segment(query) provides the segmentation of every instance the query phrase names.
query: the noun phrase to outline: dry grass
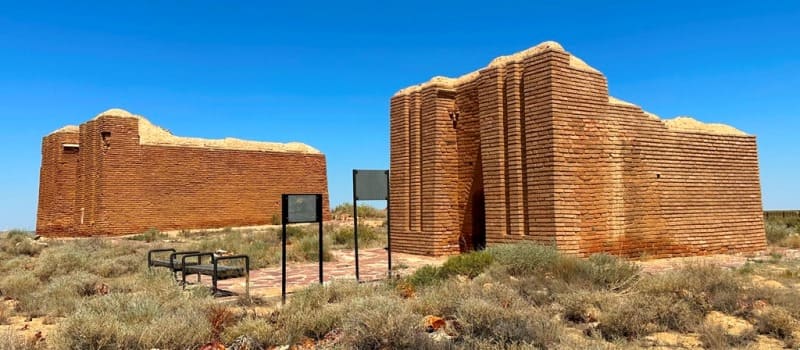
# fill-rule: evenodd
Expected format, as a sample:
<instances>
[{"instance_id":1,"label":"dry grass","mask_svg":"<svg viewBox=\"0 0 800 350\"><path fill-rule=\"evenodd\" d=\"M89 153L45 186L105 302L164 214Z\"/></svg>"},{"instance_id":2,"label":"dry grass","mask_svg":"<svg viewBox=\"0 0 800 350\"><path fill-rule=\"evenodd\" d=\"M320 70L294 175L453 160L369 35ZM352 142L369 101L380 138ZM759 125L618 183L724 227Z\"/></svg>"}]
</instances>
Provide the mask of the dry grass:
<instances>
[{"instance_id":1,"label":"dry grass","mask_svg":"<svg viewBox=\"0 0 800 350\"><path fill-rule=\"evenodd\" d=\"M195 348L216 339L227 345L237 339L246 339L264 347L304 344L315 344L324 348L505 349L556 348L609 348L633 346L655 332L697 333L706 348L750 347L755 338L755 333L733 336L724 329L703 323L706 315L715 310L751 322L757 332L794 346L800 310L796 289L771 287L750 282L753 275L775 280L788 287L800 283L800 262L781 258L751 264L739 272L706 265L687 265L674 271L653 275L641 274L635 265L608 255L598 255L585 259L562 255L552 247L532 244L502 245L483 251L450 258L444 265L424 267L406 278L367 284L339 282L324 286L316 285L294 294L286 306L267 312L252 312L249 304L222 306L215 304L204 287L182 291L165 271L149 273L144 266L145 251L157 245L138 241L106 241L90 239L60 242L53 241L37 252L8 248L0 251L5 259L0 264L0 292L17 301L15 310L0 308L0 321L13 315L45 317L58 323L56 329L46 338L49 349L145 348ZM184 245L205 250L225 249L235 253L264 251L258 258L266 265L272 257L268 245L279 241L276 231L231 231L183 234ZM308 259L316 253L316 228L296 226L289 233L296 260ZM422 322L429 315L446 319L444 330L428 334ZM27 236L0 238L0 247L17 247ZM5 339L18 348L30 348L10 335ZM98 293L100 285L107 285L110 293ZM336 245L332 234L329 244Z\"/></svg>"}]
</instances>

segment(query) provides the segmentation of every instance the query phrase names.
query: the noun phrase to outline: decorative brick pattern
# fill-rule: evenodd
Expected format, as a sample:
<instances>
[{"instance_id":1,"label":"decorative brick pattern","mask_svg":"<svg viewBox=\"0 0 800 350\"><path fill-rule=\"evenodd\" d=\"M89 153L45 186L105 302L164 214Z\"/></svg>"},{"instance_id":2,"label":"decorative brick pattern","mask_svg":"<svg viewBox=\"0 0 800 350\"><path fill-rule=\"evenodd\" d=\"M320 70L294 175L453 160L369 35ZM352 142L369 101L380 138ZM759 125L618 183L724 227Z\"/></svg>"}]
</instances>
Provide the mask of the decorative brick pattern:
<instances>
[{"instance_id":1,"label":"decorative brick pattern","mask_svg":"<svg viewBox=\"0 0 800 350\"><path fill-rule=\"evenodd\" d=\"M665 257L764 250L765 243L756 143L754 136L704 130L678 130L645 113L641 108L609 98L606 77L556 45L543 45L495 62L490 66L457 79L437 78L428 83L402 90L391 99L391 209L393 248L401 252L434 255L453 254L473 248L473 237L482 229L479 221L484 219L487 244L528 240L557 244L561 251L584 256L602 251L630 257L644 256ZM458 112L457 124L451 123L451 112ZM482 218L479 208L481 199L486 209Z\"/></svg>"},{"instance_id":2,"label":"decorative brick pattern","mask_svg":"<svg viewBox=\"0 0 800 350\"><path fill-rule=\"evenodd\" d=\"M37 234L49 236L123 235L142 232L150 228L164 230L229 227L270 224L274 215L280 215L280 197L282 193L323 193L325 220L330 219L325 156L319 154L140 144L139 123L136 118L105 115L80 125L80 132L58 132L44 137L37 225ZM81 144L77 153L64 153L63 143Z\"/></svg>"}]
</instances>

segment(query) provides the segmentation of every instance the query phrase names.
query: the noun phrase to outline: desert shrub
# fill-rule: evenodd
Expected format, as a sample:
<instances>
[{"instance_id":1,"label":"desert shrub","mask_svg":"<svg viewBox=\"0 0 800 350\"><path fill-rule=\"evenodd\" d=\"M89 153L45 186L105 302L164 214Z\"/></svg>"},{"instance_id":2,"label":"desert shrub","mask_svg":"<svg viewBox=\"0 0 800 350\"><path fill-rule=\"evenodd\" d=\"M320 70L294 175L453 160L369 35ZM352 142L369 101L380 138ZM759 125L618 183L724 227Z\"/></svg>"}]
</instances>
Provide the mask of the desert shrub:
<instances>
[{"instance_id":1,"label":"desert shrub","mask_svg":"<svg viewBox=\"0 0 800 350\"><path fill-rule=\"evenodd\" d=\"M800 248L800 234L796 233L792 233L783 239L779 242L778 241L778 245L789 248L795 249Z\"/></svg>"},{"instance_id":2,"label":"desert shrub","mask_svg":"<svg viewBox=\"0 0 800 350\"><path fill-rule=\"evenodd\" d=\"M55 276L65 275L75 271L87 270L91 261L89 255L82 249L76 249L75 245L65 245L63 244L58 246L49 248L41 253L34 269L34 274L44 282Z\"/></svg>"},{"instance_id":3,"label":"desert shrub","mask_svg":"<svg viewBox=\"0 0 800 350\"><path fill-rule=\"evenodd\" d=\"M44 246L33 240L33 235L28 232L20 230L11 230L0 237L0 251L4 252L13 256L16 255L21 255L34 256L40 253Z\"/></svg>"},{"instance_id":4,"label":"desert shrub","mask_svg":"<svg viewBox=\"0 0 800 350\"><path fill-rule=\"evenodd\" d=\"M251 268L261 268L277 264L280 260L280 234L277 234L273 231L264 231L250 232L234 231L229 233L222 233L201 238L193 243L187 248L188 250L211 251L224 250L234 254L244 254L249 256L251 260Z\"/></svg>"},{"instance_id":5,"label":"desert shrub","mask_svg":"<svg viewBox=\"0 0 800 350\"><path fill-rule=\"evenodd\" d=\"M639 268L634 264L612 256L604 254L593 255L587 261L574 256L561 254L555 247L540 245L532 243L519 243L521 244L501 245L487 249L487 253L491 255L497 263L505 268L509 274L518 277L538 275L545 275L557 279L548 284L561 283L563 288L575 288L569 285L581 285L615 289L626 285L638 277Z\"/></svg>"},{"instance_id":6,"label":"desert shrub","mask_svg":"<svg viewBox=\"0 0 800 350\"><path fill-rule=\"evenodd\" d=\"M100 279L99 277L82 271L78 271L66 275L55 277L47 284L42 288L30 291L19 299L19 309L33 316L43 316L45 315L62 317L74 312L85 297L95 294L95 288Z\"/></svg>"},{"instance_id":7,"label":"desert shrub","mask_svg":"<svg viewBox=\"0 0 800 350\"><path fill-rule=\"evenodd\" d=\"M383 233L379 233L377 229L371 226L359 224L359 247L364 248L375 246L375 243L382 243ZM354 247L354 231L352 227L346 226L341 226L336 228L332 228L327 232L331 232L333 244L338 245L342 245L349 249Z\"/></svg>"},{"instance_id":8,"label":"desert shrub","mask_svg":"<svg viewBox=\"0 0 800 350\"><path fill-rule=\"evenodd\" d=\"M356 300L373 297L379 297L390 294L390 289L380 285L363 285L353 282L338 281L326 286L316 285L302 290L294 294L284 307L274 312L268 320L259 320L255 318L246 318L240 322L229 327L223 334L223 340L230 340L242 335L252 336L265 346L290 344L294 345L307 338L317 340L321 339L335 329L341 329L345 315L353 312L351 303ZM256 334L246 334L252 331Z\"/></svg>"},{"instance_id":9,"label":"desert shrub","mask_svg":"<svg viewBox=\"0 0 800 350\"><path fill-rule=\"evenodd\" d=\"M318 261L319 257L319 237L310 235L302 238L296 244L292 244L289 248L291 251L289 259L296 261ZM323 254L322 261L333 261L333 255L331 251L331 246L329 238L325 237L323 239Z\"/></svg>"},{"instance_id":10,"label":"desert shrub","mask_svg":"<svg viewBox=\"0 0 800 350\"><path fill-rule=\"evenodd\" d=\"M437 285L422 289L414 299L411 299L410 305L414 313L425 315L435 315L441 317L447 317L454 316L460 306L468 295L470 286L454 280L449 280Z\"/></svg>"},{"instance_id":11,"label":"desert shrub","mask_svg":"<svg viewBox=\"0 0 800 350\"><path fill-rule=\"evenodd\" d=\"M211 336L211 327L206 316L213 302L210 297L203 297L190 293L183 293L174 284L168 274L153 274L149 276L141 276L154 284L139 293L121 294L113 293L106 296L89 299L59 324L55 333L49 339L54 349L159 348L190 348L209 340Z\"/></svg>"},{"instance_id":12,"label":"desert shrub","mask_svg":"<svg viewBox=\"0 0 800 350\"><path fill-rule=\"evenodd\" d=\"M25 337L15 331L13 328L9 327L6 331L0 331L0 350L21 350L38 349L35 345L26 340Z\"/></svg>"},{"instance_id":13,"label":"desert shrub","mask_svg":"<svg viewBox=\"0 0 800 350\"><path fill-rule=\"evenodd\" d=\"M658 295L635 294L626 296L611 306L607 306L600 315L598 328L606 339L627 338L637 338L654 332L665 331L689 332L697 328L703 320L703 313L684 300L677 300L667 295Z\"/></svg>"},{"instance_id":14,"label":"desert shrub","mask_svg":"<svg viewBox=\"0 0 800 350\"><path fill-rule=\"evenodd\" d=\"M17 299L19 299L40 288L42 282L32 272L21 270L9 273L0 279L0 294Z\"/></svg>"},{"instance_id":15,"label":"desert shrub","mask_svg":"<svg viewBox=\"0 0 800 350\"><path fill-rule=\"evenodd\" d=\"M114 258L110 257L107 257L99 259L95 263L90 265L89 271L102 277L113 277L132 274L145 270L146 268L141 254L129 254L127 255L122 255Z\"/></svg>"},{"instance_id":16,"label":"desert shrub","mask_svg":"<svg viewBox=\"0 0 800 350\"><path fill-rule=\"evenodd\" d=\"M706 349L725 350L735 348L741 348L755 339L756 335L754 331L745 332L739 335L730 334L727 330L720 325L705 325L699 330L700 339Z\"/></svg>"},{"instance_id":17,"label":"desert shrub","mask_svg":"<svg viewBox=\"0 0 800 350\"><path fill-rule=\"evenodd\" d=\"M307 237L316 237L318 234L318 229L316 225L287 225L286 230L287 239L292 240L300 240ZM281 239L282 231L278 229L277 234L277 239L279 243Z\"/></svg>"},{"instance_id":18,"label":"desert shrub","mask_svg":"<svg viewBox=\"0 0 800 350\"><path fill-rule=\"evenodd\" d=\"M386 213L384 210L378 209L367 204L362 204L358 206L358 214L360 218L386 218ZM348 216L352 217L353 213L353 204L348 202L337 205L332 212L334 216L339 217L344 216Z\"/></svg>"},{"instance_id":19,"label":"desert shrub","mask_svg":"<svg viewBox=\"0 0 800 350\"><path fill-rule=\"evenodd\" d=\"M590 278L594 284L603 288L615 289L626 286L636 279L641 269L636 264L617 257L606 254L596 254L589 257L588 261L590 265Z\"/></svg>"},{"instance_id":20,"label":"desert shrub","mask_svg":"<svg viewBox=\"0 0 800 350\"><path fill-rule=\"evenodd\" d=\"M717 310L726 313L734 313L739 307L739 303L744 291L744 283L741 276L733 271L710 265L690 264L673 271L650 277L640 282L637 286L638 291L652 295L670 295L677 299L687 302L695 308L702 312Z\"/></svg>"},{"instance_id":21,"label":"desert shrub","mask_svg":"<svg viewBox=\"0 0 800 350\"><path fill-rule=\"evenodd\" d=\"M397 296L383 295L375 295L354 299L347 304L346 312L342 315L342 330L344 334L341 344L346 348L369 349L398 349L403 348L410 349L414 348L419 349L429 348L433 342L422 332L422 316L413 314L407 304Z\"/></svg>"},{"instance_id":22,"label":"desert shrub","mask_svg":"<svg viewBox=\"0 0 800 350\"><path fill-rule=\"evenodd\" d=\"M272 345L277 345L279 341L276 336L280 331L281 326L267 319L249 316L225 328L221 335L221 341L227 344L242 336L250 337L260 344L267 346Z\"/></svg>"},{"instance_id":23,"label":"desert shrub","mask_svg":"<svg viewBox=\"0 0 800 350\"><path fill-rule=\"evenodd\" d=\"M406 279L410 284L418 288L431 285L442 281L448 278L447 274L443 271L441 267L437 266L429 265L425 265L416 270L413 274L409 275Z\"/></svg>"},{"instance_id":24,"label":"desert shrub","mask_svg":"<svg viewBox=\"0 0 800 350\"><path fill-rule=\"evenodd\" d=\"M561 332L561 325L557 322L553 321L548 314L536 308L505 307L487 301L481 298L469 298L462 303L457 314L458 321L462 322L466 334L477 338L496 341L500 344L506 344L523 342L546 348L557 343Z\"/></svg>"},{"instance_id":25,"label":"desert shrub","mask_svg":"<svg viewBox=\"0 0 800 350\"><path fill-rule=\"evenodd\" d=\"M484 251L477 251L450 257L443 265L441 270L446 276L455 275L461 275L470 278L474 278L485 271L492 263L493 259L492 255Z\"/></svg>"},{"instance_id":26,"label":"desert shrub","mask_svg":"<svg viewBox=\"0 0 800 350\"><path fill-rule=\"evenodd\" d=\"M767 241L771 244L777 244L785 239L792 234L794 230L782 222L770 221L766 221L765 224L766 235Z\"/></svg>"},{"instance_id":27,"label":"desert shrub","mask_svg":"<svg viewBox=\"0 0 800 350\"><path fill-rule=\"evenodd\" d=\"M519 244L507 244L490 247L486 250L493 258L497 263L506 267L509 273L515 276L520 276L548 269L556 264L561 257L560 253L552 246L545 246L533 243L521 243Z\"/></svg>"},{"instance_id":28,"label":"desert shrub","mask_svg":"<svg viewBox=\"0 0 800 350\"><path fill-rule=\"evenodd\" d=\"M789 340L792 336L793 331L797 325L797 320L786 310L779 306L772 306L755 315L756 327L759 333L768 335L785 340Z\"/></svg>"},{"instance_id":29,"label":"desert shrub","mask_svg":"<svg viewBox=\"0 0 800 350\"><path fill-rule=\"evenodd\" d=\"M11 315L11 310L8 309L5 303L0 303L0 325L4 325L8 324L10 315Z\"/></svg>"},{"instance_id":30,"label":"desert shrub","mask_svg":"<svg viewBox=\"0 0 800 350\"><path fill-rule=\"evenodd\" d=\"M569 321L576 323L584 323L597 322L601 314L601 310L607 307L615 302L617 295L611 292L605 291L593 291L580 290L570 293L565 293L557 295L557 299L564 309L564 318Z\"/></svg>"}]
</instances>

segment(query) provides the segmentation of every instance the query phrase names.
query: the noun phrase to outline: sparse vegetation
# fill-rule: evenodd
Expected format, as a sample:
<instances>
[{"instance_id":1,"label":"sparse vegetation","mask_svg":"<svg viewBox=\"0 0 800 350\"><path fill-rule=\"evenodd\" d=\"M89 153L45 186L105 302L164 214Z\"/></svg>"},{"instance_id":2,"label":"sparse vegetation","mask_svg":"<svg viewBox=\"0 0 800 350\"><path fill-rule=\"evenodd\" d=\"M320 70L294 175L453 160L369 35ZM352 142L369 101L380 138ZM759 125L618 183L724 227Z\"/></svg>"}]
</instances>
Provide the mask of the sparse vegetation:
<instances>
[{"instance_id":1,"label":"sparse vegetation","mask_svg":"<svg viewBox=\"0 0 800 350\"><path fill-rule=\"evenodd\" d=\"M360 204L358 207L358 212L359 218L369 218L373 219L382 218L386 218L386 211L383 209L378 209L374 207L367 204ZM332 214L336 217L352 217L353 213L353 203L346 202L338 205L332 210Z\"/></svg>"},{"instance_id":2,"label":"sparse vegetation","mask_svg":"<svg viewBox=\"0 0 800 350\"><path fill-rule=\"evenodd\" d=\"M635 264L602 253L585 259L559 253L554 247L528 243L496 246L486 250L451 257L441 266L426 266L406 277L370 284L338 281L326 286L314 285L293 295L286 306L265 312L251 312L252 304L222 305L214 302L206 288L191 288L184 292L165 271L148 272L144 264L144 253L156 245L140 241L87 239L49 242L36 252L18 247L32 242L31 235L20 233L1 237L0 292L14 304L0 304L0 325L15 316L42 317L57 325L45 342L49 349L97 348L195 348L216 340L226 345L243 338L265 348L289 345L313 345L323 348L412 348L416 349L579 348L638 347L656 332L691 333L708 349L749 348L760 334L788 346L796 346L800 305L795 287L800 281L800 262L783 255L752 262L737 271L708 265L692 264L656 275L642 274ZM186 248L253 254L263 267L277 262L280 235L276 230L180 233L178 237ZM289 232L291 259L301 261L317 258L317 227L293 225ZM326 225L326 253L335 247L349 249L351 230ZM750 330L734 334L719 325L709 324L706 318L715 311L750 325ZM5 349L32 349L27 336L9 333L0 338ZM425 322L429 317L441 320L438 331ZM370 228L381 238L380 228Z\"/></svg>"},{"instance_id":3,"label":"sparse vegetation","mask_svg":"<svg viewBox=\"0 0 800 350\"><path fill-rule=\"evenodd\" d=\"M765 220L765 230L768 243L784 247L795 248L800 248L800 218L793 217L791 218L772 218Z\"/></svg>"}]
</instances>

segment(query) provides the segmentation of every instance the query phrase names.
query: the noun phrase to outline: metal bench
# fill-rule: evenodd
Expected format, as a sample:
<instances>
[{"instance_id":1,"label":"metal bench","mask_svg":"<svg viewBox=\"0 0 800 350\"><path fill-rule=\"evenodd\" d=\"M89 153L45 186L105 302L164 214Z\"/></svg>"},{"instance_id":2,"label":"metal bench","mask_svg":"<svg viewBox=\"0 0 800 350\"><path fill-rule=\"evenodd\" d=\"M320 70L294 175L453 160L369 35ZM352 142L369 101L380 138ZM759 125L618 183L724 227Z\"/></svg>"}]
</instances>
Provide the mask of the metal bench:
<instances>
[{"instance_id":1,"label":"metal bench","mask_svg":"<svg viewBox=\"0 0 800 350\"><path fill-rule=\"evenodd\" d=\"M148 251L147 255L148 269L152 269L154 267L161 267L168 268L171 270L176 281L178 280L177 275L178 272L182 272L184 262L181 258L185 255L201 253L198 251L183 251L179 252L174 249L155 249ZM163 257L161 253L171 253L167 258Z\"/></svg>"},{"instance_id":2,"label":"metal bench","mask_svg":"<svg viewBox=\"0 0 800 350\"><path fill-rule=\"evenodd\" d=\"M200 282L201 275L212 276L212 292L217 296L228 296L233 294L227 291L221 290L217 287L217 282L220 280L243 277L247 278L245 288L246 294L249 298L249 283L250 261L249 256L245 255L223 256L219 257L212 253L193 253L183 255L181 259L182 273L182 282L185 289L186 283L186 276L190 274L196 274ZM222 261L244 260L244 266L233 266L220 264ZM203 263L203 258L209 258L206 263ZM197 259L193 261L187 261L187 259Z\"/></svg>"}]
</instances>

